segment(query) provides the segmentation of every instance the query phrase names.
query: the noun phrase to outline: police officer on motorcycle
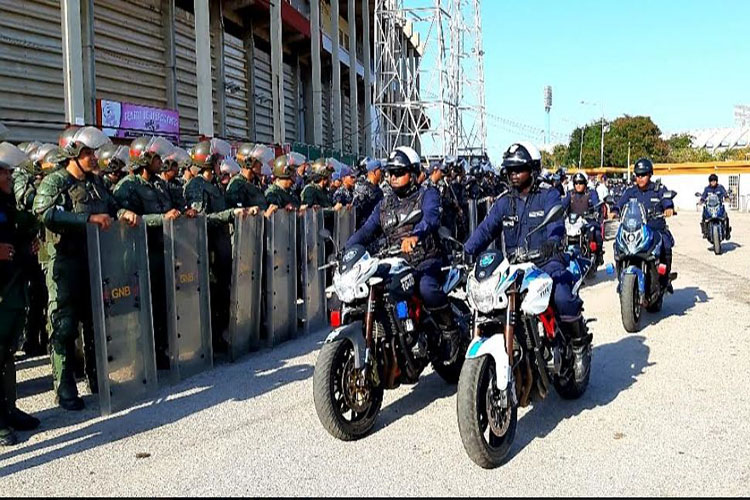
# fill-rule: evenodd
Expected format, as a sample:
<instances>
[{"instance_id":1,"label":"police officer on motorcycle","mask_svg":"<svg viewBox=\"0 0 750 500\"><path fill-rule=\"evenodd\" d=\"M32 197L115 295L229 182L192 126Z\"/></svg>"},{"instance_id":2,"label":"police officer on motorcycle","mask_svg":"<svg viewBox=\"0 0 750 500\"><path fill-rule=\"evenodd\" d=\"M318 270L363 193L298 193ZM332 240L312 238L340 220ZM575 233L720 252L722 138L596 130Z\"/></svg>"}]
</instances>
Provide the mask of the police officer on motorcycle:
<instances>
[{"instance_id":1,"label":"police officer on motorcycle","mask_svg":"<svg viewBox=\"0 0 750 500\"><path fill-rule=\"evenodd\" d=\"M647 158L640 158L634 165L635 184L626 189L613 208L610 215L612 219L618 216L623 207L631 199L635 199L645 207L649 214L656 215L662 214L666 217L674 216L674 205L672 200L665 196L667 189L660 183L650 182L653 174L653 162ZM665 274L661 276L662 285L672 291L670 282L676 278L676 273L671 274L672 256L672 249L674 245L674 239L666 224L665 218L658 217L648 217L648 226L662 235L662 253L660 261L666 265L667 269Z\"/></svg>"},{"instance_id":2,"label":"police officer on motorcycle","mask_svg":"<svg viewBox=\"0 0 750 500\"><path fill-rule=\"evenodd\" d=\"M418 186L417 180L420 170L420 157L413 148L402 146L392 151L384 168L391 188L377 205L362 227L351 236L346 244L347 248L358 244L366 247L383 234L389 247L399 246L404 257L416 270L417 289L426 309L431 313L444 337L452 339L459 333L454 323L447 296L441 288L446 278L442 268L447 262L438 234L440 226L440 194L433 186ZM421 337L413 349L414 355L420 357L426 356L426 339ZM410 223L402 224L414 211L420 211L419 217Z\"/></svg>"},{"instance_id":3,"label":"police officer on motorcycle","mask_svg":"<svg viewBox=\"0 0 750 500\"><path fill-rule=\"evenodd\" d=\"M704 190L699 201L701 204L705 203L709 194L716 194L721 202L729 198L729 196L726 190L718 181L718 176L715 174L710 174L709 179L709 185ZM708 228L706 224L706 213L704 210L702 218L701 225L703 236L708 238ZM728 215L725 215L724 223L725 225L725 233L727 241L731 236L731 227L729 224L729 220Z\"/></svg>"},{"instance_id":4,"label":"police officer on motorcycle","mask_svg":"<svg viewBox=\"0 0 750 500\"><path fill-rule=\"evenodd\" d=\"M596 190L588 188L588 180L586 174L582 172L578 172L573 177L573 190L568 192L563 199L563 206L567 213L574 213L581 217L587 218L587 223L588 229L592 234L596 245L597 265L603 264L603 249L601 228L599 218L602 210L598 210L596 214L591 214L590 211L599 204L600 201Z\"/></svg>"},{"instance_id":5,"label":"police officer on motorcycle","mask_svg":"<svg viewBox=\"0 0 750 500\"><path fill-rule=\"evenodd\" d=\"M505 255L510 256L528 240L528 250L541 250L541 258L535 264L543 270L553 279L554 285L553 293L555 308L563 334L571 340L575 356L576 378L581 381L585 376L584 359L590 352L591 335L587 333L582 314L582 301L573 291L575 277L567 269L567 263L561 249L564 227L563 221L555 221L529 237L529 232L541 223L545 216L552 208L562 203L557 189L540 187L537 179L541 171L541 152L529 142L513 143L503 155L503 165L508 173L511 190L496 200L487 216L465 243L465 253L475 257L487 248L493 240L498 240L497 247L502 248Z\"/></svg>"}]
</instances>

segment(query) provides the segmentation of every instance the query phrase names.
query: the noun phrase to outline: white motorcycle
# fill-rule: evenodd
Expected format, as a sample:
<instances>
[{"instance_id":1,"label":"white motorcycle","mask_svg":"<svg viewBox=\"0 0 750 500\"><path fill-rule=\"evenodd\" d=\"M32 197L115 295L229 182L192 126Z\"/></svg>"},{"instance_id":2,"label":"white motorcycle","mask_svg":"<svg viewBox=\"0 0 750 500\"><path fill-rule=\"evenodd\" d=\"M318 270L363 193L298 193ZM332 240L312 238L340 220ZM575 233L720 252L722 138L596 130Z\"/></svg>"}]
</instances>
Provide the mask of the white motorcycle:
<instances>
[{"instance_id":1,"label":"white motorcycle","mask_svg":"<svg viewBox=\"0 0 750 500\"><path fill-rule=\"evenodd\" d=\"M470 458L481 467L492 468L500 466L508 453L515 436L517 421L517 408L527 406L532 399L540 400L546 397L552 384L563 399L579 398L586 390L589 380L591 357L590 343L586 348L582 363L576 365L572 344L558 326L551 296L553 291L553 279L533 263L542 257L540 253L520 246L508 259L495 249L482 253L467 280L467 295L474 319L474 338L468 349L459 380L457 395L458 424L462 442ZM541 224L531 231L530 235L564 216L562 207L555 207L548 213ZM585 268L574 288L576 294L585 274Z\"/></svg>"}]
</instances>

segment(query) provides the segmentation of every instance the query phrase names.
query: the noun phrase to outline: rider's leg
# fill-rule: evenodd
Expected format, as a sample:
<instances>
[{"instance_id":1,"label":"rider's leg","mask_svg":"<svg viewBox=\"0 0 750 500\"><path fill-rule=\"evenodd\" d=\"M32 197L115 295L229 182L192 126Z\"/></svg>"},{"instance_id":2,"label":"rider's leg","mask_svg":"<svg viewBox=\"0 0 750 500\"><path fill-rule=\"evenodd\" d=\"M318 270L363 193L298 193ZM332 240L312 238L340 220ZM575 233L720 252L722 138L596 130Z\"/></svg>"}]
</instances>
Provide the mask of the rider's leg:
<instances>
[{"instance_id":1,"label":"rider's leg","mask_svg":"<svg viewBox=\"0 0 750 500\"><path fill-rule=\"evenodd\" d=\"M422 270L419 274L419 281L418 286L419 294L423 301L425 309L429 312L435 321L440 332L445 339L450 340L456 335L457 331L453 316L447 296L442 288L445 281L445 274L441 269L441 262Z\"/></svg>"}]
</instances>

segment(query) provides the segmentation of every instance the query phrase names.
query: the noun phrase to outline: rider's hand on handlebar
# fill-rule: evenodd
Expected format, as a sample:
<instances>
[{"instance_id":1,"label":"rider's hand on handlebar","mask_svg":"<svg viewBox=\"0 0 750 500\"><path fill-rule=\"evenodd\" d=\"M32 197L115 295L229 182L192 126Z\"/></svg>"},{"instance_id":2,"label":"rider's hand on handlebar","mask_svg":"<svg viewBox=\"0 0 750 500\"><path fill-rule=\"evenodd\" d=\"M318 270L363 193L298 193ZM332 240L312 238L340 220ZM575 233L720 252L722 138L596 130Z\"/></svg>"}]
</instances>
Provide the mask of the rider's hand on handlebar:
<instances>
[{"instance_id":1,"label":"rider's hand on handlebar","mask_svg":"<svg viewBox=\"0 0 750 500\"><path fill-rule=\"evenodd\" d=\"M672 208L667 208L664 212L664 216L666 217L670 217L674 215L674 209Z\"/></svg>"},{"instance_id":2,"label":"rider's hand on handlebar","mask_svg":"<svg viewBox=\"0 0 750 500\"><path fill-rule=\"evenodd\" d=\"M402 252L406 254L410 254L414 249L418 242L418 237L414 236L410 236L412 237L407 237L402 240L401 247Z\"/></svg>"}]
</instances>

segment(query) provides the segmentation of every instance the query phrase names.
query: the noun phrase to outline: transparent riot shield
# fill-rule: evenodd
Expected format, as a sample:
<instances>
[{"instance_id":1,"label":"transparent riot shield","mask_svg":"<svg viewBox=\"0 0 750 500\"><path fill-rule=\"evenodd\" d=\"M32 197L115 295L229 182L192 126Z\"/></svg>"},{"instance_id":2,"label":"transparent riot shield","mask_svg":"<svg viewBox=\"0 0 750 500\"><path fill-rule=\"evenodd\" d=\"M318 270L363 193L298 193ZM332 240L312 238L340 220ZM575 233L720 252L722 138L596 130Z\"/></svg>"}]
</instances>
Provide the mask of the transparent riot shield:
<instances>
[{"instance_id":1,"label":"transparent riot shield","mask_svg":"<svg viewBox=\"0 0 750 500\"><path fill-rule=\"evenodd\" d=\"M264 219L262 215L251 216L247 215L236 219L234 225L232 272L230 298L229 347L230 358L234 361L250 351L260 347L261 303L262 284L261 275L263 253Z\"/></svg>"},{"instance_id":2,"label":"transparent riot shield","mask_svg":"<svg viewBox=\"0 0 750 500\"><path fill-rule=\"evenodd\" d=\"M278 210L266 222L265 283L265 342L267 346L274 346L297 335L297 253L296 244L297 214L286 210Z\"/></svg>"},{"instance_id":3,"label":"transparent riot shield","mask_svg":"<svg viewBox=\"0 0 750 500\"><path fill-rule=\"evenodd\" d=\"M109 230L103 231L93 224L87 226L88 252L98 385L101 415L106 415L124 409L154 393L158 387L153 332L148 254L145 224L141 221L135 228L123 222L115 222Z\"/></svg>"},{"instance_id":4,"label":"transparent riot shield","mask_svg":"<svg viewBox=\"0 0 750 500\"><path fill-rule=\"evenodd\" d=\"M469 230L469 234L473 233L476 229L478 225L478 213L477 200L473 199L468 199L468 208Z\"/></svg>"},{"instance_id":5,"label":"transparent riot shield","mask_svg":"<svg viewBox=\"0 0 750 500\"><path fill-rule=\"evenodd\" d=\"M303 305L303 326L305 334L317 331L326 326L325 272L318 268L325 263L324 256L324 241L318 234L324 226L323 219L323 211L315 209L308 209L301 218L300 251L300 265Z\"/></svg>"},{"instance_id":6,"label":"transparent riot shield","mask_svg":"<svg viewBox=\"0 0 750 500\"><path fill-rule=\"evenodd\" d=\"M172 382L187 378L202 371L213 368L213 353L211 331L210 300L206 218L202 215L195 218L182 217L172 221L164 220L165 281L167 290L167 322L169 337L170 366Z\"/></svg>"},{"instance_id":7,"label":"transparent riot shield","mask_svg":"<svg viewBox=\"0 0 750 500\"><path fill-rule=\"evenodd\" d=\"M342 249L344 248L349 237L355 232L356 215L355 210L357 210L353 207L342 209L335 213L334 218L334 240L338 249Z\"/></svg>"}]
</instances>

